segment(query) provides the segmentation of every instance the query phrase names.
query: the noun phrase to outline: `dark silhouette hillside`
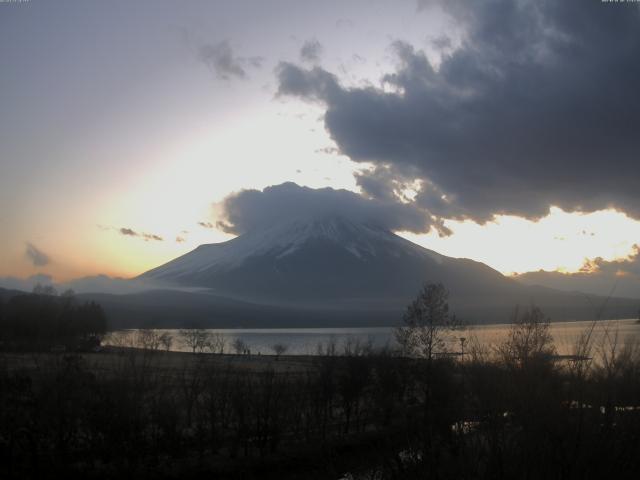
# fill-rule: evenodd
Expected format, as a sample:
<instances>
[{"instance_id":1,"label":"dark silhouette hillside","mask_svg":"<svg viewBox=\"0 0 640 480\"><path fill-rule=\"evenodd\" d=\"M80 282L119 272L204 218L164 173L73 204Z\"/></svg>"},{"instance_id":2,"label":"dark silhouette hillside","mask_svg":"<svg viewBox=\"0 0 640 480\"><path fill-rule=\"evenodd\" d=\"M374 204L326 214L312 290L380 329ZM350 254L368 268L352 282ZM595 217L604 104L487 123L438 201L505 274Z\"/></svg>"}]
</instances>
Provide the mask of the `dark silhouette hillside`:
<instances>
[{"instance_id":1,"label":"dark silhouette hillside","mask_svg":"<svg viewBox=\"0 0 640 480\"><path fill-rule=\"evenodd\" d=\"M100 340L107 330L107 319L100 305L92 301L84 302L79 301L72 292L66 292L59 296L49 287L37 287L32 294L5 291L0 302L0 339L4 350L45 350L56 346L72 349L88 349L100 345Z\"/></svg>"}]
</instances>

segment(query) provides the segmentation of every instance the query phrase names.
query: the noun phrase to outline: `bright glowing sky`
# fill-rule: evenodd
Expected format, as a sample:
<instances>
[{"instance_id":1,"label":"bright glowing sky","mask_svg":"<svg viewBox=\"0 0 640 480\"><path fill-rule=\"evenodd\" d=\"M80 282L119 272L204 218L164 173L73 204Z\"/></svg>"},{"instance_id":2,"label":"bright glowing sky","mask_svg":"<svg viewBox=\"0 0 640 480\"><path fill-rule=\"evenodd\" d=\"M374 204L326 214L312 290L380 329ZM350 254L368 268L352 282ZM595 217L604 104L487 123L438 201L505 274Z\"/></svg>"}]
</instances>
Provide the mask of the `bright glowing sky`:
<instances>
[{"instance_id":1,"label":"bright glowing sky","mask_svg":"<svg viewBox=\"0 0 640 480\"><path fill-rule=\"evenodd\" d=\"M197 224L216 221L213 205L234 191L293 181L304 186L358 189L352 173L365 167L325 148L336 148L322 122L323 107L292 98L276 98L275 66L281 61L300 62L299 50L307 40L317 39L322 46L320 64L348 86L377 85L382 74L393 71L395 63L389 44L400 39L424 50L435 65L440 59L431 41L446 32L455 41L458 27L436 9L418 9L415 0L334 2L274 1L232 1L112 0L108 2L32 0L26 3L0 4L0 237L0 276L27 276L41 271L63 280L97 273L131 277L201 245L228 239L230 235ZM505 273L543 269L577 271L586 258L614 259L627 256L640 238L640 223L615 210L571 215L554 208L549 216L536 222L503 215L486 224L446 221L453 236L405 234L407 238L444 254L477 259ZM226 41L246 74L224 79L197 57L200 47ZM49 259L38 262L24 253L29 242ZM262 57L259 68L250 64L249 57ZM121 227L134 230L138 236L120 234ZM143 239L144 233L160 236L163 241Z\"/></svg>"}]
</instances>

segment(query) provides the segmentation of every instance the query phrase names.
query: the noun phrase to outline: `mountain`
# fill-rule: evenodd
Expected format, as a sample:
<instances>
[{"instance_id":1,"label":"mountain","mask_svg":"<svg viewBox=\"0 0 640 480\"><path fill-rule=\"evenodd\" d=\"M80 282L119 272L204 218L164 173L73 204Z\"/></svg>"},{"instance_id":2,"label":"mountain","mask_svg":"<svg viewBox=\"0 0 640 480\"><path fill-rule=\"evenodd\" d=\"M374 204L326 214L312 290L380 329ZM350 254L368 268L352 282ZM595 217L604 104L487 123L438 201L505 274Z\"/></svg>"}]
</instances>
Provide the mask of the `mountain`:
<instances>
[{"instance_id":1,"label":"mountain","mask_svg":"<svg viewBox=\"0 0 640 480\"><path fill-rule=\"evenodd\" d=\"M5 302L9 301L12 297L19 295L25 294L26 292L14 289L10 289L2 288L0 286L0 302Z\"/></svg>"},{"instance_id":2,"label":"mountain","mask_svg":"<svg viewBox=\"0 0 640 480\"><path fill-rule=\"evenodd\" d=\"M318 327L398 325L408 302L413 299L424 282L441 282L449 289L451 309L465 321L472 323L496 323L509 321L516 306L538 305L553 320L608 318L636 318L639 301L620 298L609 298L525 285L475 261L448 257L424 248L373 224L355 222L339 216L310 219L295 219L275 224L267 229L247 233L227 242L200 246L191 252L145 273L133 281L123 281L131 294L85 293L78 295L83 300L93 300L102 304L113 328L203 326L224 328L237 327ZM0 289L0 298L6 300L19 292ZM152 289L139 291L145 285Z\"/></svg>"},{"instance_id":3,"label":"mountain","mask_svg":"<svg viewBox=\"0 0 640 480\"><path fill-rule=\"evenodd\" d=\"M374 299L398 299L405 300L416 293L422 282L428 280L444 282L456 294L479 295L516 287L515 283L483 264L469 260L450 258L419 246L391 232L369 224L356 223L340 217L329 217L310 221L297 220L276 225L266 230L248 233L224 243L203 245L191 252L143 274L139 279L174 285L211 288L217 293L264 302L280 302L312 304L330 301L355 302Z\"/></svg>"},{"instance_id":4,"label":"mountain","mask_svg":"<svg viewBox=\"0 0 640 480\"><path fill-rule=\"evenodd\" d=\"M519 282L529 285L540 285L559 290L570 291L578 291L600 295L613 295L631 298L640 298L640 270L636 269L637 273L611 268L602 268L593 272L583 272L567 273L543 270L519 274L515 277ZM616 261L608 263L615 265Z\"/></svg>"},{"instance_id":5,"label":"mountain","mask_svg":"<svg viewBox=\"0 0 640 480\"><path fill-rule=\"evenodd\" d=\"M276 224L265 230L249 232L227 242L200 246L191 252L141 275L138 279L171 286L204 288L219 297L293 312L297 309L323 313L325 320L338 315L369 316L372 321L392 323L400 318L404 307L416 294L423 282L442 282L449 290L452 307L467 320L485 323L507 321L515 306L536 303L555 319L585 319L594 317L602 300L597 297L526 286L479 262L448 257L422 247L373 224L354 222L338 215L312 219L296 219ZM626 316L637 309L636 303L615 298L610 302L608 316Z\"/></svg>"}]
</instances>

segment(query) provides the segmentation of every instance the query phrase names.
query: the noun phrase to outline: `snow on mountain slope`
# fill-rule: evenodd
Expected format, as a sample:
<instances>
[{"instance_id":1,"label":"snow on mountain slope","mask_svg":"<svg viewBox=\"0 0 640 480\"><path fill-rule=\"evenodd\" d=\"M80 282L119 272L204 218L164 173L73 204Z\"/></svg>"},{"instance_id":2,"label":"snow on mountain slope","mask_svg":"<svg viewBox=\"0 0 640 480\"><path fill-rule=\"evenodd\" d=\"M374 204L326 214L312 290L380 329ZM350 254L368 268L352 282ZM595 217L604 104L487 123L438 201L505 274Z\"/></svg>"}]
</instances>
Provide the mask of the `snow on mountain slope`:
<instances>
[{"instance_id":1,"label":"snow on mountain slope","mask_svg":"<svg viewBox=\"0 0 640 480\"><path fill-rule=\"evenodd\" d=\"M362 324L398 320L407 304L416 294L424 282L442 282L449 291L453 310L468 322L492 322L509 320L515 306L535 303L554 319L590 319L594 315L592 304L598 304L598 299L586 299L583 295L525 286L502 275L486 265L471 260L447 257L426 249L375 225L355 222L338 216L310 219L293 219L275 224L269 228L250 232L224 243L204 245L176 259L143 274L140 278L170 287L199 287L204 289L202 295L181 297L174 309L189 319L201 316L211 322L219 322L224 317L242 318L243 322L276 324L286 318L293 324L308 322L314 314L316 324L323 324L330 319L340 318L340 322L358 318ZM149 299L150 307L155 308L154 318L167 309L157 307L165 301L166 292L152 293L160 300ZM618 302L609 314L611 318L628 314L630 303ZM129 299L118 299L126 304L123 311L130 312ZM237 301L250 302L252 308L232 303Z\"/></svg>"},{"instance_id":2,"label":"snow on mountain slope","mask_svg":"<svg viewBox=\"0 0 640 480\"><path fill-rule=\"evenodd\" d=\"M278 260L294 253L305 246L308 242L318 240L328 241L338 245L356 258L366 261L377 255L388 254L397 256L401 253L422 257L427 256L437 262L442 262L445 257L435 252L423 248L388 231L369 225L354 223L339 217L334 217L310 222L299 220L275 225L264 231L248 233L223 243L201 245L191 252L143 274L143 278L168 279L178 279L200 272L216 270L227 270L239 267L249 258L264 255L271 255Z\"/></svg>"},{"instance_id":3,"label":"snow on mountain slope","mask_svg":"<svg viewBox=\"0 0 640 480\"><path fill-rule=\"evenodd\" d=\"M318 302L328 299L381 298L400 298L404 301L415 294L423 281L441 281L454 291L483 293L498 283L507 288L513 283L494 270L478 262L450 258L424 248L375 225L354 222L337 215L311 220L294 220L276 224L265 230L249 232L227 242L200 246L193 251L143 274L141 278L175 285L209 287L219 293L264 301L291 300L312 300Z\"/></svg>"}]
</instances>

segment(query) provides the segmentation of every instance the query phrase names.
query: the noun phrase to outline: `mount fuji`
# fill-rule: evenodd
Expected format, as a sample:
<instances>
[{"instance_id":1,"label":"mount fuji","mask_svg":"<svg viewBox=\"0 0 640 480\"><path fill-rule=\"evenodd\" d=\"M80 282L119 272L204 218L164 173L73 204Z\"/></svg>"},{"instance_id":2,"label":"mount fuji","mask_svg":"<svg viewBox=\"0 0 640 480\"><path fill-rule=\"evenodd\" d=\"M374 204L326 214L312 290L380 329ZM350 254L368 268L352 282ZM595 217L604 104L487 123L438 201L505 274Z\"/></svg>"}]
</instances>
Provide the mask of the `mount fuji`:
<instances>
[{"instance_id":1,"label":"mount fuji","mask_svg":"<svg viewBox=\"0 0 640 480\"><path fill-rule=\"evenodd\" d=\"M524 285L479 262L445 256L415 244L373 223L357 222L340 215L331 215L314 218L298 218L276 223L265 229L249 231L227 242L203 245L188 253L141 275L138 279L169 287L198 287L220 298L273 308L290 308L323 313L328 318L332 312L347 316L357 313L377 324L395 322L401 317L403 309L425 282L442 282L450 293L450 303L457 314L472 322L503 322L508 320L516 305L538 304L554 319L586 319L595 317L594 305L599 301L598 297ZM609 316L624 315L630 305L612 302L614 310Z\"/></svg>"},{"instance_id":2,"label":"mount fuji","mask_svg":"<svg viewBox=\"0 0 640 480\"><path fill-rule=\"evenodd\" d=\"M442 282L455 294L486 294L496 290L517 288L516 283L483 264L469 260L450 258L415 244L389 231L368 223L357 223L338 215L310 220L294 220L277 224L265 230L249 232L224 243L203 245L189 253L143 274L140 278L173 285L211 288L215 293L263 302L324 303L329 301L352 302L378 300L405 300L415 294L424 281Z\"/></svg>"}]
</instances>

